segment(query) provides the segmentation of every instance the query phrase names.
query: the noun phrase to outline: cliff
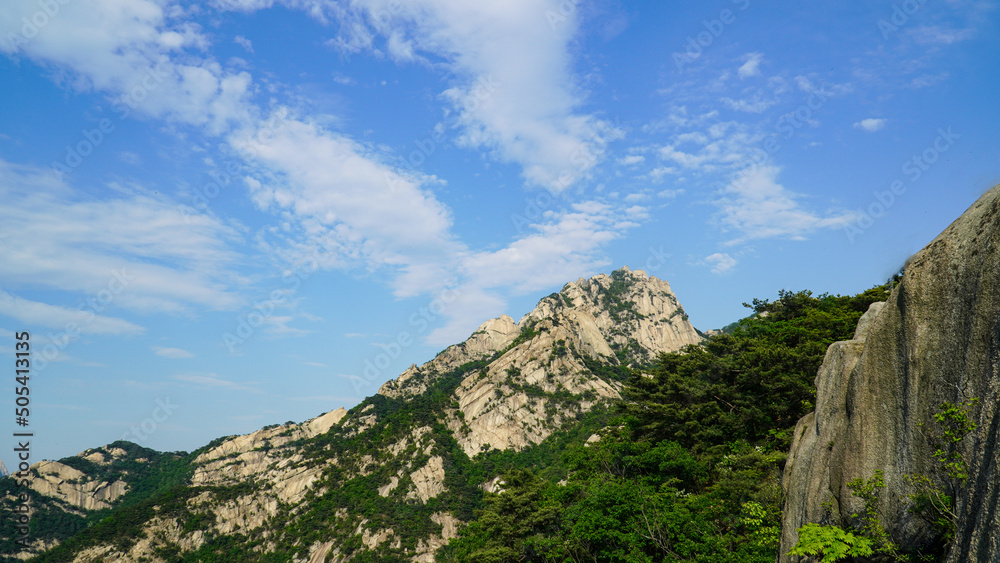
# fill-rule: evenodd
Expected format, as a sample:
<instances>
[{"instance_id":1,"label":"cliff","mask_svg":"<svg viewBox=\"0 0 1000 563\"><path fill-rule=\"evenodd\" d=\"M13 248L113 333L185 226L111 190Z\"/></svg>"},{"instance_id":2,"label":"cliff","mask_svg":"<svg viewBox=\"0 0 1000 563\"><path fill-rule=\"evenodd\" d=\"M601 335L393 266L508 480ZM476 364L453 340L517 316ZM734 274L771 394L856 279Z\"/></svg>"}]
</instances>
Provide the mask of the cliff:
<instances>
[{"instance_id":1,"label":"cliff","mask_svg":"<svg viewBox=\"0 0 1000 563\"><path fill-rule=\"evenodd\" d=\"M1000 557L1000 513L997 509L1000 492L1000 418L996 417L1000 386L1000 189L999 185L985 194L964 214L908 262L901 280L884 306L874 305L858 328L855 340L832 345L816 378L816 410L798 423L783 479L786 496L779 562L791 562L799 559L785 554L797 541L797 529L809 522L850 527L859 523L852 515L862 511L864 504L847 486L854 479L871 479L876 471L883 471L885 484L877 512L883 526L898 544L910 550L930 549L940 539L925 519L911 511L913 487L905 476L927 475L936 485L948 487L948 479L934 458L934 416L944 402L958 404L974 398L979 401L971 416L978 427L961 442L959 453L969 461L969 479L955 490L956 535L947 554L948 562L995 561Z\"/></svg>"}]
</instances>

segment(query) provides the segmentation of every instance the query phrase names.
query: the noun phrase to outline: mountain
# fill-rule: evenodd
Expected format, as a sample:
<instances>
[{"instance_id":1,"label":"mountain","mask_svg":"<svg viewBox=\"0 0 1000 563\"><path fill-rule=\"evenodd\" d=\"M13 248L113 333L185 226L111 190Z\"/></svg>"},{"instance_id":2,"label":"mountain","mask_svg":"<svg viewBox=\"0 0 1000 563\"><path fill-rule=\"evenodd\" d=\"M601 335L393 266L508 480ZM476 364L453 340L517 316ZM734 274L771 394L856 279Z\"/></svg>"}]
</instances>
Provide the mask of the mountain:
<instances>
[{"instance_id":1,"label":"mountain","mask_svg":"<svg viewBox=\"0 0 1000 563\"><path fill-rule=\"evenodd\" d=\"M248 435L221 438L192 453L159 453L122 441L55 462L43 462L32 466L33 548L37 561L290 561L316 563L324 561L433 561L434 553L471 519L485 491L497 490L499 474L512 467L544 467L558 463L559 454L569 443L585 444L607 421L609 400L618 398L631 368L651 365L658 354L702 342L667 282L625 268L567 284L518 321L505 315L485 322L465 342L451 346L423 365L411 367L352 410L337 409L303 423L268 427ZM4 554L18 554L11 522L4 523ZM15 488L11 479L2 481L8 500Z\"/></svg>"},{"instance_id":2,"label":"mountain","mask_svg":"<svg viewBox=\"0 0 1000 563\"><path fill-rule=\"evenodd\" d=\"M1000 190L999 185L986 193L964 214L907 263L904 274L885 304L875 304L859 325L854 340L832 345L816 378L816 410L799 421L784 475L785 500L780 562L798 561L787 552L800 540L800 531L807 523L866 531L884 555L899 550L947 562L997 561L1000 556L1000 416Z\"/></svg>"}]
</instances>

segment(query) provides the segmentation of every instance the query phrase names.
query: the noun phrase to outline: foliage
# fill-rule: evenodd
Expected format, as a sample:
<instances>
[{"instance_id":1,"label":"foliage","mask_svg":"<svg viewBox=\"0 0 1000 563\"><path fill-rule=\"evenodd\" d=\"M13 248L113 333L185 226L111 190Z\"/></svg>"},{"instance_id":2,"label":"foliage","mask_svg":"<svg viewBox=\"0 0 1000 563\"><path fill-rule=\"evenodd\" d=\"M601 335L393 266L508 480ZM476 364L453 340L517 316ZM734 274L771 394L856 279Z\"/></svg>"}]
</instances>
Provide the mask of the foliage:
<instances>
[{"instance_id":1,"label":"foliage","mask_svg":"<svg viewBox=\"0 0 1000 563\"><path fill-rule=\"evenodd\" d=\"M977 424L972 420L972 411L978 403L978 398L973 398L957 405L949 402L942 403L937 413L932 416L939 427L939 431L934 432L928 437L936 451L931 455L938 461L940 472L948 476L944 487L927 475L905 475L904 477L915 492L908 494L914 505L910 511L923 517L935 531L938 537L937 551L945 552L949 543L954 539L958 517L955 511L955 496L960 484L964 484L968 478L968 465L960 447L965 438L977 428Z\"/></svg>"},{"instance_id":2,"label":"foliage","mask_svg":"<svg viewBox=\"0 0 1000 563\"><path fill-rule=\"evenodd\" d=\"M941 405L939 412L934 414L934 419L941 428L941 433L937 438L945 443L942 447L938 447L933 455L939 462L950 478L965 483L968 477L967 464L961 452L960 445L967 435L974 431L977 427L976 423L972 421L970 413L978 402L978 398L973 398L958 405L946 402Z\"/></svg>"},{"instance_id":3,"label":"foliage","mask_svg":"<svg viewBox=\"0 0 1000 563\"><path fill-rule=\"evenodd\" d=\"M808 524L798 530L799 541L788 553L792 555L807 556L820 556L823 563L830 563L853 557L860 557L873 555L872 541L868 538L855 535L836 526L823 526L816 524Z\"/></svg>"},{"instance_id":4,"label":"foliage","mask_svg":"<svg viewBox=\"0 0 1000 563\"><path fill-rule=\"evenodd\" d=\"M908 561L907 557L900 553L900 549L882 525L879 515L881 492L885 487L884 472L879 470L874 473L873 477L867 480L859 478L848 482L847 486L853 493L864 501L864 513L855 513L852 517L861 519L862 525L861 533L871 540L876 550L893 558L898 561Z\"/></svg>"},{"instance_id":5,"label":"foliage","mask_svg":"<svg viewBox=\"0 0 1000 563\"><path fill-rule=\"evenodd\" d=\"M936 535L924 545L907 546L905 550L895 543L883 526L879 515L881 495L886 486L883 471L876 471L870 479L857 478L847 484L852 493L864 501L864 511L851 515L861 522L860 538L836 526L822 526L810 524L799 530L799 541L789 553L795 555L823 555L823 561L835 561L852 556L878 553L899 562L938 560L947 550L947 544L953 539L958 518L954 511L954 497L930 477L923 475L904 475L904 479L915 492L906 495L915 503L910 511L921 516L930 523ZM964 483L968 477L966 461L961 453L961 442L977 427L970 414L979 400L974 398L957 405L945 401L933 416L941 431L931 436L931 441L939 444L932 456L939 462L940 472L947 475L950 480L949 489L954 490L958 483ZM849 550L863 546L869 553L857 553Z\"/></svg>"},{"instance_id":6,"label":"foliage","mask_svg":"<svg viewBox=\"0 0 1000 563\"><path fill-rule=\"evenodd\" d=\"M773 515L769 513L768 508L759 502L750 501L743 504L743 515L740 523L748 530L750 539L756 546L766 548L777 548L780 542L781 526L772 524Z\"/></svg>"},{"instance_id":7,"label":"foliage","mask_svg":"<svg viewBox=\"0 0 1000 563\"><path fill-rule=\"evenodd\" d=\"M623 431L607 431L599 442L576 446L568 451L569 475L561 483L538 479L522 471L505 475L504 493L491 495L478 519L440 553L439 561L590 561L641 562L669 560L715 562L742 561L769 562L774 560L779 518L777 457L746 445L736 446L720 467L706 464L680 445L668 442L632 441Z\"/></svg>"},{"instance_id":8,"label":"foliage","mask_svg":"<svg viewBox=\"0 0 1000 563\"><path fill-rule=\"evenodd\" d=\"M885 288L875 288L855 297L780 292L777 302L754 300L754 317L741 321L732 334L715 336L675 354L663 354L648 375L628 371L613 378L626 382L626 400L616 409L621 417L600 434L601 440L569 447L564 456L567 471L561 479L521 471L505 474L505 492L488 496L475 521L439 553L439 561L560 561L650 562L654 561L769 562L775 559L780 532L780 477L792 424L812 405L814 376L830 342L851 338L859 318L872 302L886 298ZM830 532L846 544L845 553L864 554L871 541L841 531ZM603 299L627 312L623 282L614 279ZM592 372L602 370L597 359L583 358ZM838 554L832 543L826 550Z\"/></svg>"},{"instance_id":9,"label":"foliage","mask_svg":"<svg viewBox=\"0 0 1000 563\"><path fill-rule=\"evenodd\" d=\"M872 302L886 299L885 287L876 287L854 297L823 295L814 298L809 291L794 292L781 291L777 301L755 299L751 306L755 315L743 320L733 333L714 335L701 345L689 346L679 352L661 355L650 377L636 377L628 381L624 396L630 400L623 408L635 433L656 439L675 441L695 450L720 452L731 440L766 441L776 449L788 449L788 435L781 433L813 408L815 392L813 381L829 344L852 337L858 320Z\"/></svg>"}]
</instances>

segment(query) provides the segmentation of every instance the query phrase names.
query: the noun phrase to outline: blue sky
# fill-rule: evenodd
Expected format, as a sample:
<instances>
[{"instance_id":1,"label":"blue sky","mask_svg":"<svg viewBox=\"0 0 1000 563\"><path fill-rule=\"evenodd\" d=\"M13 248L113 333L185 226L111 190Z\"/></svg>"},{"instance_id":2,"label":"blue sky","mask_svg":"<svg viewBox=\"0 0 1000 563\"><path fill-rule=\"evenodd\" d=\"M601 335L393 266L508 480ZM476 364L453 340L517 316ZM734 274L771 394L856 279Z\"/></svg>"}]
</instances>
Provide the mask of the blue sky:
<instances>
[{"instance_id":1,"label":"blue sky","mask_svg":"<svg viewBox=\"0 0 1000 563\"><path fill-rule=\"evenodd\" d=\"M978 0L830 3L743 0L693 3L548 0L465 1L461 0L218 0L204 4L163 0L11 0L0 6L0 324L4 355L13 366L14 333L29 330L36 355L31 394L34 459L57 458L122 438L162 450L192 450L214 438L352 406L407 367L466 337L484 320L506 313L518 318L566 282L626 265L669 281L697 328L718 328L746 314L740 303L785 289L852 294L882 282L1000 178L1000 106L996 105L1000 51L997 4Z\"/></svg>"}]
</instances>

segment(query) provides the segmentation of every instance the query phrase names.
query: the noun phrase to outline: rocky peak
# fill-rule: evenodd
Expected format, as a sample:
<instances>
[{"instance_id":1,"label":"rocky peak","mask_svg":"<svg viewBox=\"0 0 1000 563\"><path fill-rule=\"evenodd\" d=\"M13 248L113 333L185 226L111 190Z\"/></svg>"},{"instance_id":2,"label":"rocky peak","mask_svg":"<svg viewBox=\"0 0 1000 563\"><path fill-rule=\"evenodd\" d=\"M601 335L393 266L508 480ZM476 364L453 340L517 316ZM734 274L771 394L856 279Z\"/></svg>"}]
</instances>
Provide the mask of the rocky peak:
<instances>
[{"instance_id":1,"label":"rocky peak","mask_svg":"<svg viewBox=\"0 0 1000 563\"><path fill-rule=\"evenodd\" d=\"M692 326L667 282L624 268L566 284L561 291L542 298L536 307L516 323L507 314L482 324L465 342L450 347L422 367L411 366L400 377L383 385L378 394L393 398L409 398L424 392L442 377L474 362L486 362L464 374L455 392L456 407L450 415L450 428L470 457L484 449L520 449L542 441L564 423L603 400L619 397L620 382L596 375L592 370L593 364L642 366L652 363L658 353L674 351L703 339Z\"/></svg>"}]
</instances>

